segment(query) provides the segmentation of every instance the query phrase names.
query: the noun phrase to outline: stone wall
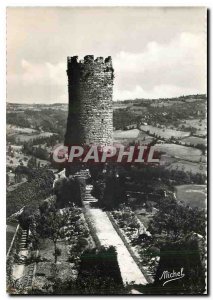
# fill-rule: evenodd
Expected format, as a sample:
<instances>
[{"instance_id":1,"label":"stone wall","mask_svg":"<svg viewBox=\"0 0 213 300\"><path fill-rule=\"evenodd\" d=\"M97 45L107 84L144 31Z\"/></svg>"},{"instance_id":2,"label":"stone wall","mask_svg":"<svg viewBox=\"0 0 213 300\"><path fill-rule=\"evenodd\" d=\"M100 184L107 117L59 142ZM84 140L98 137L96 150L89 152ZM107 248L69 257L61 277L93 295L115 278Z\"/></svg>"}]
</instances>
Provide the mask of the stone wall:
<instances>
[{"instance_id":1,"label":"stone wall","mask_svg":"<svg viewBox=\"0 0 213 300\"><path fill-rule=\"evenodd\" d=\"M69 110L67 124L67 131L65 137L65 145L82 144L108 145L112 144L113 134L113 109L112 102L114 70L113 71L111 56L104 59L101 57L94 58L92 55L84 56L84 60L78 61L78 56L68 57L67 64L68 85L69 97Z\"/></svg>"}]
</instances>

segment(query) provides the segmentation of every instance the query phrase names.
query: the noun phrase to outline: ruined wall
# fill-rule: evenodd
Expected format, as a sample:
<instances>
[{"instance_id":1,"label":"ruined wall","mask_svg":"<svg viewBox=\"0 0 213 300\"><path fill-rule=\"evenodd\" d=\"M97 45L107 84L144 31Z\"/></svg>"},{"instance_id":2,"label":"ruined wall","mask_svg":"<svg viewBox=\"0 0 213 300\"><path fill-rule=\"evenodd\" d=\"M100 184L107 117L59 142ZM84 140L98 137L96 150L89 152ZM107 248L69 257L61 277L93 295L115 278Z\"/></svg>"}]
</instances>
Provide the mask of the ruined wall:
<instances>
[{"instance_id":1,"label":"ruined wall","mask_svg":"<svg viewBox=\"0 0 213 300\"><path fill-rule=\"evenodd\" d=\"M93 55L84 56L84 60L78 61L78 57L68 57L67 64L68 85L69 97L69 109L67 125L67 131L65 137L65 144L86 144L107 145L112 144L113 132L113 108L112 104L113 84L113 79L114 77L111 56L104 59L101 57L94 59Z\"/></svg>"}]
</instances>

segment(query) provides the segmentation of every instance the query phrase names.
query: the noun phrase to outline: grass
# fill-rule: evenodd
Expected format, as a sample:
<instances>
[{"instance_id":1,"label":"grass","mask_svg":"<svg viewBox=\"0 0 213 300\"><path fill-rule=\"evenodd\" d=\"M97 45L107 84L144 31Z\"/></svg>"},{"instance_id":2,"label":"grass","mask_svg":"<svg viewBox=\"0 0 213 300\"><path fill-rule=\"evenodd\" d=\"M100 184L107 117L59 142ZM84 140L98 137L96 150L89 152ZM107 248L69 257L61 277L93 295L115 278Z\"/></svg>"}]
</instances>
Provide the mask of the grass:
<instances>
[{"instance_id":1,"label":"grass","mask_svg":"<svg viewBox=\"0 0 213 300\"><path fill-rule=\"evenodd\" d=\"M199 135L204 136L207 134L207 121L205 119L199 120L201 119L187 119L181 122L185 127L191 127L196 129L196 131L195 135Z\"/></svg>"},{"instance_id":2,"label":"grass","mask_svg":"<svg viewBox=\"0 0 213 300\"><path fill-rule=\"evenodd\" d=\"M131 138L129 139L137 138L139 134L139 130L137 129L132 129L130 130L118 130L114 131L113 135L114 137L114 139L124 139Z\"/></svg>"},{"instance_id":3,"label":"grass","mask_svg":"<svg viewBox=\"0 0 213 300\"><path fill-rule=\"evenodd\" d=\"M198 144L207 145L207 140L204 138L191 136L189 137L183 138L181 141L187 144L197 145Z\"/></svg>"},{"instance_id":4,"label":"grass","mask_svg":"<svg viewBox=\"0 0 213 300\"><path fill-rule=\"evenodd\" d=\"M179 162L174 162L168 165L170 166L166 167L170 170L177 170L187 172L191 172L193 174L198 174L196 173L202 174L206 174L207 170L206 164L199 163L193 162L181 161L177 161Z\"/></svg>"},{"instance_id":5,"label":"grass","mask_svg":"<svg viewBox=\"0 0 213 300\"><path fill-rule=\"evenodd\" d=\"M41 132L43 133L38 133L24 134L20 133L22 134L17 134L15 137L17 142L26 142L37 138L48 137L54 134L55 133L45 132Z\"/></svg>"},{"instance_id":6,"label":"grass","mask_svg":"<svg viewBox=\"0 0 213 300\"><path fill-rule=\"evenodd\" d=\"M7 129L7 133L10 134L14 134L23 133L27 134L34 133L38 133L38 131L34 129L30 128L19 127L17 126L7 124L6 129Z\"/></svg>"},{"instance_id":7,"label":"grass","mask_svg":"<svg viewBox=\"0 0 213 300\"><path fill-rule=\"evenodd\" d=\"M199 162L202 155L202 154L201 150L190 147L174 144L169 144L165 143L167 144L156 144L155 146L155 150L161 151L164 152L172 157L175 157L184 160L195 162Z\"/></svg>"},{"instance_id":8,"label":"grass","mask_svg":"<svg viewBox=\"0 0 213 300\"><path fill-rule=\"evenodd\" d=\"M160 128L152 126L153 125L141 125L140 128L143 131L148 132L153 135L154 134L162 138L166 139L170 139L172 136L176 138L181 138L186 137L190 135L190 132L179 131L177 130L165 128L165 129Z\"/></svg>"},{"instance_id":9,"label":"grass","mask_svg":"<svg viewBox=\"0 0 213 300\"><path fill-rule=\"evenodd\" d=\"M26 142L37 138L46 137L52 136L54 133L50 132L40 132L37 130L30 128L23 128L11 125L7 125L7 132L8 136L15 136L16 141L21 142Z\"/></svg>"},{"instance_id":10,"label":"grass","mask_svg":"<svg viewBox=\"0 0 213 300\"><path fill-rule=\"evenodd\" d=\"M201 209L205 209L206 207L206 186L204 185L195 185L191 184L193 185L183 185L177 186L175 187L176 191L177 200L179 201L183 201L186 205L188 205L192 207L197 207Z\"/></svg>"},{"instance_id":11,"label":"grass","mask_svg":"<svg viewBox=\"0 0 213 300\"><path fill-rule=\"evenodd\" d=\"M172 101L166 100L168 101L159 102L161 101L153 103L150 105L153 107L165 107L170 106L174 104L181 104L182 102L183 101L173 100Z\"/></svg>"}]
</instances>

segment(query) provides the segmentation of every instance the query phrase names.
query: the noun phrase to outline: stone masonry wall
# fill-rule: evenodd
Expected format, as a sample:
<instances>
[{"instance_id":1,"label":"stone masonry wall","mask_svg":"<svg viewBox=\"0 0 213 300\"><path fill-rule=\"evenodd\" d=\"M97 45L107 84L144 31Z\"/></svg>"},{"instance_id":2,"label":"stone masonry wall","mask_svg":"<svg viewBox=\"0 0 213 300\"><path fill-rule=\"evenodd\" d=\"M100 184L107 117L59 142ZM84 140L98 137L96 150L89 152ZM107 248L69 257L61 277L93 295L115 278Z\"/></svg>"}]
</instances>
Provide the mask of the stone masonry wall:
<instances>
[{"instance_id":1,"label":"stone masonry wall","mask_svg":"<svg viewBox=\"0 0 213 300\"><path fill-rule=\"evenodd\" d=\"M65 137L65 145L82 144L108 145L112 144L113 134L113 109L112 102L114 70L113 69L111 56L104 59L101 57L94 58L92 55L84 56L84 60L78 61L78 56L68 57L67 64L68 85L69 97L69 109L67 125L67 131Z\"/></svg>"}]
</instances>

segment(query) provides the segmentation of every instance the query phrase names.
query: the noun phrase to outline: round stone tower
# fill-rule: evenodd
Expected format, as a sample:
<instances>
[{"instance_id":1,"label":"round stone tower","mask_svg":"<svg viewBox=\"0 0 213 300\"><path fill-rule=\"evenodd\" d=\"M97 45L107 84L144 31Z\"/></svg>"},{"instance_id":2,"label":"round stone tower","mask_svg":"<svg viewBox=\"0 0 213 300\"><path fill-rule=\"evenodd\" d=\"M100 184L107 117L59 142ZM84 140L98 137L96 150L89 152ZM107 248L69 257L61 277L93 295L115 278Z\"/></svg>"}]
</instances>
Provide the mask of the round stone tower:
<instances>
[{"instance_id":1,"label":"round stone tower","mask_svg":"<svg viewBox=\"0 0 213 300\"><path fill-rule=\"evenodd\" d=\"M78 56L68 57L67 64L68 85L69 99L69 108L67 124L67 130L65 136L65 145L80 145L85 144L89 145L93 144L98 145L111 145L113 138L113 109L112 102L114 70L113 69L111 56L104 59L101 57L94 58L92 55L84 56L84 60L78 61Z\"/></svg>"}]
</instances>

